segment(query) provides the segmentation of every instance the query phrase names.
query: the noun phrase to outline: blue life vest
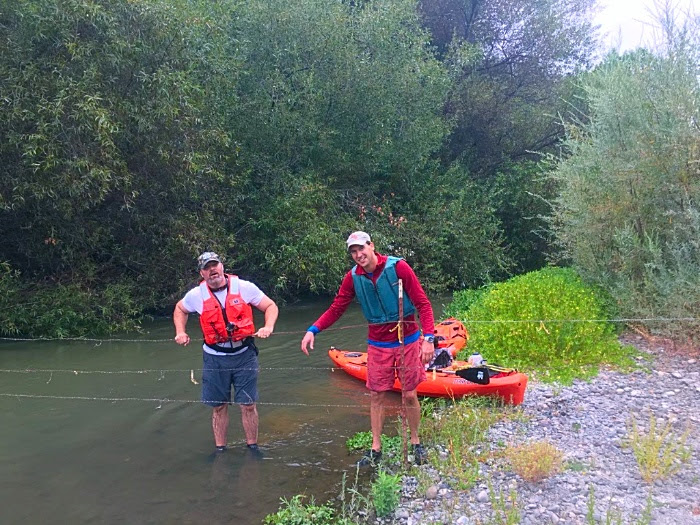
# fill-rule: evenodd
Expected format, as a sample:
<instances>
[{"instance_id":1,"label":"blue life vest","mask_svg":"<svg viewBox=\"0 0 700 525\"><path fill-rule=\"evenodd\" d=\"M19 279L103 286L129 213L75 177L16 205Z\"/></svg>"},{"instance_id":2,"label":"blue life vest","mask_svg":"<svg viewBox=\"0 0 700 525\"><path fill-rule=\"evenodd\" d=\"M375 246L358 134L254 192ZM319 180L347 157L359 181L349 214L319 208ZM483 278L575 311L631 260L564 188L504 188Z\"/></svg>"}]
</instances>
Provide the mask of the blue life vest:
<instances>
[{"instance_id":1,"label":"blue life vest","mask_svg":"<svg viewBox=\"0 0 700 525\"><path fill-rule=\"evenodd\" d=\"M369 323L397 322L399 318L398 295L398 279L395 267L400 258L389 256L384 269L379 276L375 285L370 278L357 274L357 264L352 270L352 276L356 296L362 308L363 313ZM405 292L403 298L403 313L405 317L415 313L415 308Z\"/></svg>"}]
</instances>

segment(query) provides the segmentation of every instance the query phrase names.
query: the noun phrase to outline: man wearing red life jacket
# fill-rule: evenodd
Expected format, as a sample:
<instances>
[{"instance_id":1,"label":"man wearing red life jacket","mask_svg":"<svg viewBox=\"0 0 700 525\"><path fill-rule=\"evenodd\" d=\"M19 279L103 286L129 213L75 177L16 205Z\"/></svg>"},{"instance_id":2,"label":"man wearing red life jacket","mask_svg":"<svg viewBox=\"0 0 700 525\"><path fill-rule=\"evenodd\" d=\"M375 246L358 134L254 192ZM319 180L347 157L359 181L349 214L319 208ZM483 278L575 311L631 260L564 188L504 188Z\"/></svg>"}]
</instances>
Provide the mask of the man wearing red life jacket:
<instances>
[{"instance_id":1,"label":"man wearing red life jacket","mask_svg":"<svg viewBox=\"0 0 700 525\"><path fill-rule=\"evenodd\" d=\"M406 407L406 413L415 461L419 465L426 462L427 454L420 441L418 433L421 413L416 387L426 378L424 366L434 357L434 319L432 307L419 281L411 267L401 258L385 256L375 251L374 244L367 233L360 231L351 234L346 242L349 253L356 264L345 276L333 303L308 329L301 343L301 350L308 355L308 348L313 349L315 335L329 327L340 318L352 301L357 298L368 321L367 387L370 391L370 415L373 444L357 465L362 466L377 463L381 457L381 436L384 419L384 410L398 370L402 385L402 394ZM398 295L398 282L401 278L405 292L403 299L404 365L397 329L399 318ZM419 316L423 332L423 338L415 317L416 312Z\"/></svg>"},{"instance_id":2,"label":"man wearing red life jacket","mask_svg":"<svg viewBox=\"0 0 700 525\"><path fill-rule=\"evenodd\" d=\"M176 333L175 342L186 346L191 340L186 331L186 324L190 313L200 313L200 326L204 335L203 354L202 402L213 408L212 424L217 452L227 450L228 406L231 402L231 385L235 389L233 402L241 406L242 424L248 448L258 454L258 415L256 407L257 398L258 352L254 342L254 337L268 338L272 333L278 316L278 306L254 284L225 273L221 259L215 252L205 252L198 259L198 268L202 281L199 286L190 290L174 309L173 318ZM255 332L251 304L264 314L264 326Z\"/></svg>"}]
</instances>

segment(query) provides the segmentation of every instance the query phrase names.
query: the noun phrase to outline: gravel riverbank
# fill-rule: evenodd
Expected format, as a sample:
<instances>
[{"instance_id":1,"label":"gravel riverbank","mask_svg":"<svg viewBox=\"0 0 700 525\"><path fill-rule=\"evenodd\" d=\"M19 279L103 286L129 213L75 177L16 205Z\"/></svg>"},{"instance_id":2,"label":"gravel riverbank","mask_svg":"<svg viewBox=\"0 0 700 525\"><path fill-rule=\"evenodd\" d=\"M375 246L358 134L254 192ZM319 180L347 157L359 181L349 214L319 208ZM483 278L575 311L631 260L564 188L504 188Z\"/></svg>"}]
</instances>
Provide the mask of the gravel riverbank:
<instances>
[{"instance_id":1,"label":"gravel riverbank","mask_svg":"<svg viewBox=\"0 0 700 525\"><path fill-rule=\"evenodd\" d=\"M636 523L643 514L651 491L653 502L651 523L657 525L685 525L700 524L700 356L695 352L678 353L660 344L648 343L640 337L627 336L625 341L652 355L651 373L639 371L627 374L605 370L590 382L578 381L568 387L530 382L522 408L524 416L494 425L490 430L488 444L494 450L505 443L520 444L530 441L547 440L565 453L565 462L575 466L539 483L526 483L508 468L501 458L481 465L481 479L490 479L495 492L507 495L515 488L522 524L529 525L553 523L589 524L589 497L592 486L595 497L594 519L598 523ZM404 477L402 503L391 519L377 520L377 523L410 525L425 524L454 524L463 525L489 523L494 515L487 484L482 481L468 491L456 491L437 473L432 473L442 480L426 490L419 490L416 477ZM649 484L642 480L634 454L623 443L628 434L629 417L633 414L640 428L646 430L650 420L653 413L659 426L671 421L674 436L680 436L689 424L691 429L686 445L692 447L692 456L680 472L665 480ZM608 521L616 512L620 514L621 520Z\"/></svg>"}]
</instances>

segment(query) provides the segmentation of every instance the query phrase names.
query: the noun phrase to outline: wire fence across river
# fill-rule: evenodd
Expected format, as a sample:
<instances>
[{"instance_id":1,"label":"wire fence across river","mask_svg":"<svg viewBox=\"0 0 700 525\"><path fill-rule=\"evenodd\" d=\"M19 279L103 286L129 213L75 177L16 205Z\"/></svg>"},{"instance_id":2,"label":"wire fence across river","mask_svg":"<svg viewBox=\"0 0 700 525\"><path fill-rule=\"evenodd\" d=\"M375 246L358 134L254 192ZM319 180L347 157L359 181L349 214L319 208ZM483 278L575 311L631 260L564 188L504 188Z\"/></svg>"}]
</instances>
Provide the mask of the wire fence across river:
<instances>
[{"instance_id":1,"label":"wire fence across river","mask_svg":"<svg viewBox=\"0 0 700 525\"><path fill-rule=\"evenodd\" d=\"M116 370L52 369L26 368L22 369L0 369L0 373L35 374L59 374L64 373L78 375L89 374L158 374L162 376L167 373L189 373L191 383L198 384L194 377L194 371L203 372L206 368L190 369L152 369ZM0 392L0 397L23 399L44 399L117 402L140 402L159 403L158 409L165 403L202 403L202 399L178 399L154 397L148 398L128 397L68 396L21 393L12 393ZM516 320L465 320L463 324L504 323L535 323L541 326L548 324L565 323L618 323L665 322L699 322L699 318L691 317L663 318L651 318L589 319L538 319ZM98 338L73 337L69 338L38 338L0 337L0 341L21 342L37 342L66 341L95 343L95 347L107 343L174 343L173 339L168 338L156 339ZM367 405L341 404L317 404L281 402L258 402L259 405L276 406L332 408L365 408ZM340 371L338 367L258 367L259 371L293 371L297 370ZM325 331L353 329L368 326L364 323L362 324L330 328ZM272 336L303 334L306 330L300 331L282 331L273 333Z\"/></svg>"}]
</instances>

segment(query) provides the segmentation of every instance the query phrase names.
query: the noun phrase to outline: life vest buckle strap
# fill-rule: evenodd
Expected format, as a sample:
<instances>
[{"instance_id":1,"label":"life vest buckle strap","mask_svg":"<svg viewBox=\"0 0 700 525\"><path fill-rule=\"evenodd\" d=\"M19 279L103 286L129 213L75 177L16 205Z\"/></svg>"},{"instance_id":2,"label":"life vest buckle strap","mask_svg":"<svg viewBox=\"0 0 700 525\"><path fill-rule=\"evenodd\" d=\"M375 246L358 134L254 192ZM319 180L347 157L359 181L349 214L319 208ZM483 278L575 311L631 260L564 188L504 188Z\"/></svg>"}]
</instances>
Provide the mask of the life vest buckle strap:
<instances>
[{"instance_id":1,"label":"life vest buckle strap","mask_svg":"<svg viewBox=\"0 0 700 525\"><path fill-rule=\"evenodd\" d=\"M397 337L399 342L403 344L403 323L399 320L396 325L392 329L391 327L390 332L398 331Z\"/></svg>"}]
</instances>

